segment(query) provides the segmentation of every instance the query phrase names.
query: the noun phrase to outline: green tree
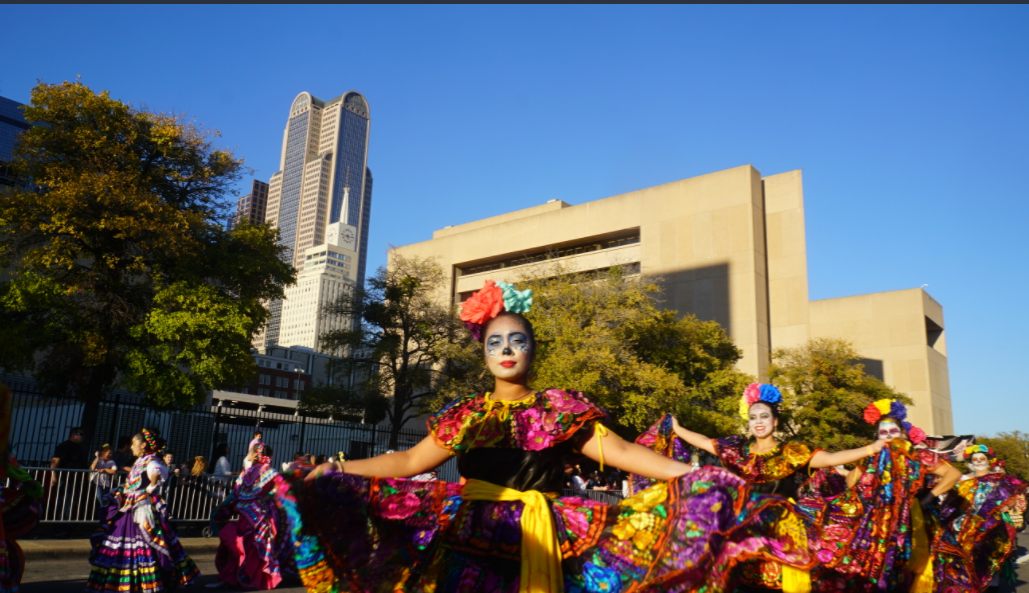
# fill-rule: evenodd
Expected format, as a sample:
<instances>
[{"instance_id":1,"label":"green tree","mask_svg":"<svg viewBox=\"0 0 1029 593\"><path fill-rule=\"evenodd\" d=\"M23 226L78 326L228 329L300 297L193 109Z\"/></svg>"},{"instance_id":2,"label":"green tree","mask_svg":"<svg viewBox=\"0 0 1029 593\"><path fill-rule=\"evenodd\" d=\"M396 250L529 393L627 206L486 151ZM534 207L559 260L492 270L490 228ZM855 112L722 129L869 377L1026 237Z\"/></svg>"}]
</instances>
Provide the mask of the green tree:
<instances>
[{"instance_id":1,"label":"green tree","mask_svg":"<svg viewBox=\"0 0 1029 593\"><path fill-rule=\"evenodd\" d=\"M294 269L281 261L275 231L267 226L242 225L226 232L220 223L226 212L225 198L244 170L242 160L212 144L217 132L204 131L181 116L149 112L94 92L80 82L37 85L24 114L34 127L20 135L12 164L20 184L0 190L0 267L7 271L0 281L0 324L6 331L0 346L0 368L33 375L47 395L76 395L86 403L80 425L92 432L102 397L116 386L141 391L155 407L188 406L203 401L210 389L247 382L257 369L249 353L251 339L269 316L262 302L283 295L283 286L294 281Z\"/></svg>"},{"instance_id":2,"label":"green tree","mask_svg":"<svg viewBox=\"0 0 1029 593\"><path fill-rule=\"evenodd\" d=\"M682 422L696 429L718 434L738 430L740 422L735 415L735 400L752 377L734 368L742 354L721 326L715 321L701 321L695 316L660 307L660 279L626 275L619 266L602 273L580 273L558 265L543 266L518 281L519 289L530 288L534 293L534 305L527 317L532 321L538 344L534 383L538 387L574 388L582 391L606 408L625 436L631 436L657 420L665 412L675 412Z\"/></svg>"},{"instance_id":3,"label":"green tree","mask_svg":"<svg viewBox=\"0 0 1029 593\"><path fill-rule=\"evenodd\" d=\"M874 429L863 421L863 412L869 403L882 399L896 400L910 406L913 402L907 395L897 392L875 377L865 373L863 365L857 362L861 357L848 341L832 338L817 338L795 348L776 349L773 353L769 373L770 381L784 391L785 400L779 427L790 439L801 440L829 450L842 450L860 446L874 440Z\"/></svg>"},{"instance_id":4,"label":"green tree","mask_svg":"<svg viewBox=\"0 0 1029 593\"><path fill-rule=\"evenodd\" d=\"M444 271L434 259L409 258L393 253L388 268L380 267L365 287L343 295L324 308L324 313L352 320L350 327L325 333L318 337L324 349L341 353L342 357L329 363L330 384L318 386L303 404L305 411L328 412L340 417L359 413L368 422L379 422L385 415L391 427L390 448L396 448L399 432L407 422L435 410L446 394L477 368L468 363L477 347L447 301Z\"/></svg>"},{"instance_id":5,"label":"green tree","mask_svg":"<svg viewBox=\"0 0 1029 593\"><path fill-rule=\"evenodd\" d=\"M998 458L1006 461L1006 471L1011 474L1023 480L1029 481L1029 434L1018 431L1012 432L1003 432L991 437L981 437L976 439L977 444L984 444L992 448Z\"/></svg>"}]
</instances>

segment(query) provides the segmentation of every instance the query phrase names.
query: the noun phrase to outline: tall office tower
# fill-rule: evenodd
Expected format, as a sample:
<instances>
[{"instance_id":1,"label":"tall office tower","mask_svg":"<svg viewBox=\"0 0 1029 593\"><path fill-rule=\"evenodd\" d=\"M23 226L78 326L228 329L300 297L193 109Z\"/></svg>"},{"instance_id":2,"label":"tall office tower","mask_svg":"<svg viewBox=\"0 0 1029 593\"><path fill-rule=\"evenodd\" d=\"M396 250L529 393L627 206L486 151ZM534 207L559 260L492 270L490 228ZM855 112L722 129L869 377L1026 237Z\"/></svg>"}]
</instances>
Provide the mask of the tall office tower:
<instances>
[{"instance_id":1,"label":"tall office tower","mask_svg":"<svg viewBox=\"0 0 1029 593\"><path fill-rule=\"evenodd\" d=\"M10 160L15 144L16 136L21 132L30 128L19 108L22 104L0 96L0 184L10 185L14 182L7 164Z\"/></svg>"},{"instance_id":2,"label":"tall office tower","mask_svg":"<svg viewBox=\"0 0 1029 593\"><path fill-rule=\"evenodd\" d=\"M269 188L269 184L258 180L253 180L252 184L252 188L250 193L238 199L237 204L237 210L231 220L230 227L234 226L243 220L247 220L250 224L257 224L265 222Z\"/></svg>"},{"instance_id":3,"label":"tall office tower","mask_svg":"<svg viewBox=\"0 0 1029 593\"><path fill-rule=\"evenodd\" d=\"M341 247L354 254L348 267L332 271L344 273L340 280L359 286L364 283L372 187L372 178L367 162L370 121L368 104L360 92L350 91L330 101L323 101L306 92L300 93L293 102L283 137L280 168L270 179L266 221L278 227L281 243L286 249L286 256L304 278L310 279L309 266L322 258L316 254L331 251L325 245ZM319 328L320 311L307 307L312 313L306 320L297 321L292 314L298 310L290 305L290 332L283 335L284 307L282 300L270 303L271 318L264 332L253 342L258 349L277 345L291 346L286 342L311 333L310 328ZM299 284L286 290L286 299L298 299L302 289ZM321 278L317 286L329 286L330 278Z\"/></svg>"}]
</instances>

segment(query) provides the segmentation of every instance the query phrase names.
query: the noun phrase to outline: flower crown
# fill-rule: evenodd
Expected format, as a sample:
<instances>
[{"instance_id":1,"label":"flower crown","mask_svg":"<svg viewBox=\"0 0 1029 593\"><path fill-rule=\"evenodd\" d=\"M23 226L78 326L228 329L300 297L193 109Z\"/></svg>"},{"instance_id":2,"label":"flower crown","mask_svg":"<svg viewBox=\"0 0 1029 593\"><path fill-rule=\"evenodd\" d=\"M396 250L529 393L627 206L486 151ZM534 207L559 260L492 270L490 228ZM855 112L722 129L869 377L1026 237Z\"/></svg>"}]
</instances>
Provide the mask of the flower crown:
<instances>
[{"instance_id":1,"label":"flower crown","mask_svg":"<svg viewBox=\"0 0 1029 593\"><path fill-rule=\"evenodd\" d=\"M271 458L266 454L267 446L262 442L255 445L256 463L261 464L271 464Z\"/></svg>"},{"instance_id":2,"label":"flower crown","mask_svg":"<svg viewBox=\"0 0 1029 593\"><path fill-rule=\"evenodd\" d=\"M141 432L145 439L146 447L150 451L154 453L158 453L165 447L158 448L156 441L156 438L150 430L144 427Z\"/></svg>"},{"instance_id":3,"label":"flower crown","mask_svg":"<svg viewBox=\"0 0 1029 593\"><path fill-rule=\"evenodd\" d=\"M918 444L926 440L926 435L923 430L906 421L907 413L906 406L902 403L894 400L882 399L869 404L864 411L863 417L866 422L870 424L877 424L883 416L889 416L901 422L905 431L907 432L909 440L914 444Z\"/></svg>"},{"instance_id":4,"label":"flower crown","mask_svg":"<svg viewBox=\"0 0 1029 593\"><path fill-rule=\"evenodd\" d=\"M783 400L782 395L779 389L773 385L769 384L751 383L745 390L743 395L740 400L739 412L743 419L749 420L749 408L756 403L764 403L772 405L779 405Z\"/></svg>"},{"instance_id":5,"label":"flower crown","mask_svg":"<svg viewBox=\"0 0 1029 593\"><path fill-rule=\"evenodd\" d=\"M520 314L529 312L532 305L532 291L527 289L519 291L510 283L500 281L486 280L484 287L475 293L463 303L460 317L476 340L481 339L484 326L503 311L507 311Z\"/></svg>"},{"instance_id":6,"label":"flower crown","mask_svg":"<svg viewBox=\"0 0 1029 593\"><path fill-rule=\"evenodd\" d=\"M972 455L979 453L985 454L990 461L994 460L995 454L992 448L986 445L979 444L977 445L972 445L965 448L964 453L964 457L967 459L971 459Z\"/></svg>"}]
</instances>

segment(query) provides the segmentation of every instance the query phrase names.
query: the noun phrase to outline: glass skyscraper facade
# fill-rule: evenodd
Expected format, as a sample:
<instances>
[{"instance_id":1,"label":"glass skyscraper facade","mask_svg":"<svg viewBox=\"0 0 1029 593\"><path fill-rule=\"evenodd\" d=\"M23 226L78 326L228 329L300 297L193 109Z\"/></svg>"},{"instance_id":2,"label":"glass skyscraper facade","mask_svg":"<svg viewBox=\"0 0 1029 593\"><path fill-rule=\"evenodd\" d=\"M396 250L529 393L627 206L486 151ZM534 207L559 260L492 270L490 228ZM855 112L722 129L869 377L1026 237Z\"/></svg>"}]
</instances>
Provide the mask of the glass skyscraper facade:
<instances>
[{"instance_id":1,"label":"glass skyscraper facade","mask_svg":"<svg viewBox=\"0 0 1029 593\"><path fill-rule=\"evenodd\" d=\"M305 92L299 94L292 104L284 133L279 171L270 180L266 221L278 227L280 244L284 247L286 260L303 272L310 249L337 240L342 248L353 250L358 256L343 281L359 286L364 283L373 180L367 164L370 116L367 100L357 91L350 91L326 102ZM290 346L281 342L284 303L280 301L270 303L271 319L263 335L255 341L255 347ZM334 233L327 234L328 225L336 225ZM296 314L290 314L291 323L298 324ZM291 325L289 335L295 334L297 329ZM312 316L311 323L317 324L318 320Z\"/></svg>"},{"instance_id":2,"label":"glass skyscraper facade","mask_svg":"<svg viewBox=\"0 0 1029 593\"><path fill-rule=\"evenodd\" d=\"M7 164L10 160L12 152L15 146L16 136L20 133L30 128L30 124L26 122L20 108L22 104L0 96L0 184L11 184L13 180Z\"/></svg>"}]
</instances>

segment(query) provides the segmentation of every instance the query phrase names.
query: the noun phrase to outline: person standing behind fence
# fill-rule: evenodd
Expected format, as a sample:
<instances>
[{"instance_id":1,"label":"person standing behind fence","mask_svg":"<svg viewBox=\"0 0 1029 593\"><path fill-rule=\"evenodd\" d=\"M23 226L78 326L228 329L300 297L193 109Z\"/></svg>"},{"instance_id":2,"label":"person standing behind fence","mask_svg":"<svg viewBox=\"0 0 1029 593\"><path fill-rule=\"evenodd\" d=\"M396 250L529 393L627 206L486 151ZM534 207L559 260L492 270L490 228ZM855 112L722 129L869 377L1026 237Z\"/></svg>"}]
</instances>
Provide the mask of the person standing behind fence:
<instances>
[{"instance_id":1,"label":"person standing behind fence","mask_svg":"<svg viewBox=\"0 0 1029 593\"><path fill-rule=\"evenodd\" d=\"M79 519L84 498L75 496L75 487L76 477L75 472L56 472L57 475L50 475L49 491L49 506L57 519ZM68 439L57 445L50 466L53 469L80 470L89 469L86 454L82 447L84 439L84 432L79 426L71 429Z\"/></svg>"},{"instance_id":2,"label":"person standing behind fence","mask_svg":"<svg viewBox=\"0 0 1029 593\"><path fill-rule=\"evenodd\" d=\"M215 459L215 463L212 469L212 474L219 477L228 478L237 474L231 471L231 466L228 457L230 453L230 449L227 443L221 443L215 447L213 458Z\"/></svg>"},{"instance_id":3,"label":"person standing behind fence","mask_svg":"<svg viewBox=\"0 0 1029 593\"><path fill-rule=\"evenodd\" d=\"M82 447L84 439L84 433L81 428L75 427L70 432L69 438L57 446L51 462L50 468L67 469L87 469L88 465L86 455Z\"/></svg>"},{"instance_id":4,"label":"person standing behind fence","mask_svg":"<svg viewBox=\"0 0 1029 593\"><path fill-rule=\"evenodd\" d=\"M226 585L245 590L260 590L273 589L282 581L282 572L295 573L292 557L293 552L286 517L277 500L277 490L289 488L282 475L275 471L271 461L272 449L260 441L250 449L247 457L250 465L235 482L233 490L222 504L212 512L211 527L221 540L215 559L220 581L206 586L212 588ZM239 518L235 523L229 520L236 514Z\"/></svg>"},{"instance_id":5,"label":"person standing behind fence","mask_svg":"<svg viewBox=\"0 0 1029 593\"><path fill-rule=\"evenodd\" d=\"M135 459L131 452L131 444L132 438L128 436L123 436L118 439L116 450L113 453L112 458L116 465L117 470L126 472L130 471Z\"/></svg>"},{"instance_id":6,"label":"person standing behind fence","mask_svg":"<svg viewBox=\"0 0 1029 593\"><path fill-rule=\"evenodd\" d=\"M109 497L109 504L103 511L99 529L91 538L92 549L89 561L93 567L86 585L86 591L153 592L176 589L178 585L190 586L200 574L195 564L182 547L172 527L166 505L160 494L162 484L168 477L167 468L159 457L165 446L164 440L156 437L146 428L132 439L133 454L139 456L124 484Z\"/></svg>"},{"instance_id":7,"label":"person standing behind fence","mask_svg":"<svg viewBox=\"0 0 1029 593\"><path fill-rule=\"evenodd\" d=\"M96 496L97 502L101 505L105 504L105 500L107 496L111 491L113 483L113 476L117 471L117 467L113 457L113 449L110 445L104 444L96 454L90 469L94 470L95 474L91 477L91 481L96 487Z\"/></svg>"},{"instance_id":8,"label":"person standing behind fence","mask_svg":"<svg viewBox=\"0 0 1029 593\"><path fill-rule=\"evenodd\" d=\"M262 443L263 435L262 431L256 430L253 434L253 438L250 442L247 448L248 453L253 447L260 443ZM250 467L249 455L244 459L243 466L244 471Z\"/></svg>"}]
</instances>

